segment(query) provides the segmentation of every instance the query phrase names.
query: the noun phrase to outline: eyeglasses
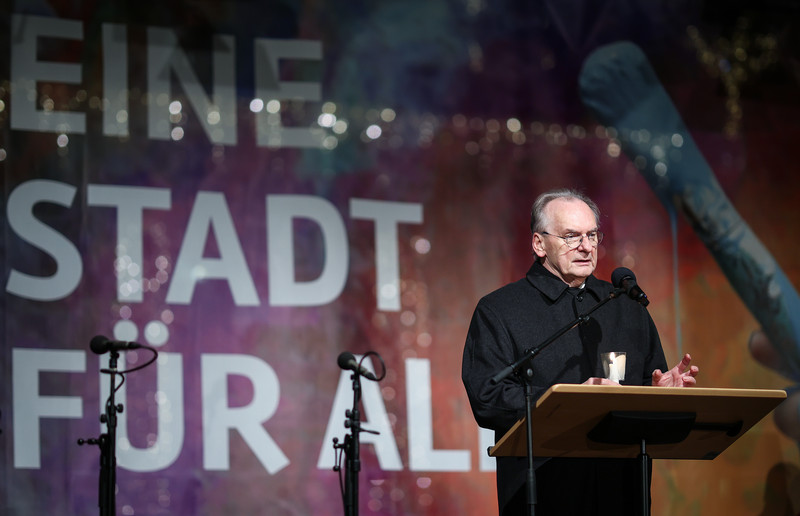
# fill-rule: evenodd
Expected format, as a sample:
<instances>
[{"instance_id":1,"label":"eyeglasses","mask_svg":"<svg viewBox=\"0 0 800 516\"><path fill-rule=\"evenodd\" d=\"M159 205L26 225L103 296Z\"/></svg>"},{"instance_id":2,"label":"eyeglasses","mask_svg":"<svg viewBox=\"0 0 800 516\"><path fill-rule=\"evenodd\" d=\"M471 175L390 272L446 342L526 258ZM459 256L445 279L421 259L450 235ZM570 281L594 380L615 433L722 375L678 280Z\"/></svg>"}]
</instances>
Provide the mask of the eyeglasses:
<instances>
[{"instance_id":1,"label":"eyeglasses","mask_svg":"<svg viewBox=\"0 0 800 516\"><path fill-rule=\"evenodd\" d=\"M602 242L604 234L599 230L587 232L586 234L570 233L564 236L554 235L543 231L541 234L551 236L562 239L567 247L572 250L578 248L582 243L584 238L586 238L591 246L591 247L595 248Z\"/></svg>"}]
</instances>

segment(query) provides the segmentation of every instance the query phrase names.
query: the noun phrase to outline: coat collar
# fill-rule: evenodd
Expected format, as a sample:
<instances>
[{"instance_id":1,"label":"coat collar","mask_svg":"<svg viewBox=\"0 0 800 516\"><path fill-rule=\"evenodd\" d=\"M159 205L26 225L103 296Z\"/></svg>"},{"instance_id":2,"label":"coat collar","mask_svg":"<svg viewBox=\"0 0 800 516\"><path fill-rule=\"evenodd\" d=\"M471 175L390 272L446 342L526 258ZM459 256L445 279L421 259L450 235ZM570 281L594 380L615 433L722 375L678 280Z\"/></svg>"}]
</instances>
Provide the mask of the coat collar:
<instances>
[{"instance_id":1,"label":"coat collar","mask_svg":"<svg viewBox=\"0 0 800 516\"><path fill-rule=\"evenodd\" d=\"M552 301L555 301L565 293L569 287L566 283L548 270L537 260L530 268L526 275L528 282L548 298ZM585 291L590 292L596 299L600 299L604 292L603 283L591 274L586 280L584 284Z\"/></svg>"}]
</instances>

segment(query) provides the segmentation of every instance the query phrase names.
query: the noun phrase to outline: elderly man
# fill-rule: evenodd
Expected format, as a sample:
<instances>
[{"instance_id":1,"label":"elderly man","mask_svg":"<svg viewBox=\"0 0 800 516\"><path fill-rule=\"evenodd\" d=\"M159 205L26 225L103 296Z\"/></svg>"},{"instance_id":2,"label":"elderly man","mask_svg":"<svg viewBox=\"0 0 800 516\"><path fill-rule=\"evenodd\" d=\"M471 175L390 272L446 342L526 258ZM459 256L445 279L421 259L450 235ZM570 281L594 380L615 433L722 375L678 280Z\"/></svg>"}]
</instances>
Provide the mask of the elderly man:
<instances>
[{"instance_id":1,"label":"elderly man","mask_svg":"<svg viewBox=\"0 0 800 516\"><path fill-rule=\"evenodd\" d=\"M480 426L494 430L498 439L525 414L525 386L519 378L512 376L495 384L489 379L524 355L524 351L538 345L609 295L614 286L593 276L597 261L597 249L602 239L599 210L593 201L576 190L562 189L545 193L537 198L531 211L532 250L536 259L524 278L484 296L476 307L467 335L462 366L462 377L474 416ZM633 299L624 296L598 308L587 322L565 334L532 360L534 394L537 398L555 383L617 384L604 378L600 356L603 352L626 352L626 371L622 385L691 386L695 384L698 368L690 365L691 358L687 353L678 365L665 373L667 365L656 328L647 310ZM607 497L609 492L618 492L621 486L636 485L640 469L635 459L536 459L537 515L586 515L612 513ZM525 514L527 461L524 457L502 457L497 459L497 482L499 511L502 516ZM637 514L642 505L635 494L614 502L613 515Z\"/></svg>"}]
</instances>

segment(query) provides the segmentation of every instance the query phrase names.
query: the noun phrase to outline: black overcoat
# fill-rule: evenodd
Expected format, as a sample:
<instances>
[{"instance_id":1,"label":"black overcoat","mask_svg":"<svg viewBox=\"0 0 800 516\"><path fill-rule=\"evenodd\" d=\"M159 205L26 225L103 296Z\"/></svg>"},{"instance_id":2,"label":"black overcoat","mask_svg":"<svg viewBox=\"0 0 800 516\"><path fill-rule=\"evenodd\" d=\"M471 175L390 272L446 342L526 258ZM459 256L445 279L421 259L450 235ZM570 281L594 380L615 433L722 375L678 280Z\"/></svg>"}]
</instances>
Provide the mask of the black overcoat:
<instances>
[{"instance_id":1,"label":"black overcoat","mask_svg":"<svg viewBox=\"0 0 800 516\"><path fill-rule=\"evenodd\" d=\"M591 276L587 278L582 288L571 288L536 261L524 278L503 287L485 296L478 302L468 330L462 364L462 377L475 419L480 426L494 430L497 440L525 413L524 385L514 375L496 385L488 381L499 372L525 354L526 350L539 345L562 328L586 313L615 289L610 283ZM592 313L588 321L567 333L540 352L532 362L536 399L555 383L579 384L591 377L603 377L600 354L606 352L626 352L626 373L622 385L650 385L653 369L668 370L656 327L646 308L624 295L611 300ZM497 458L498 498L500 513L525 485L527 464L525 460L513 458ZM589 460L579 466L582 471L587 469ZM553 467L552 463L542 473Z\"/></svg>"}]
</instances>

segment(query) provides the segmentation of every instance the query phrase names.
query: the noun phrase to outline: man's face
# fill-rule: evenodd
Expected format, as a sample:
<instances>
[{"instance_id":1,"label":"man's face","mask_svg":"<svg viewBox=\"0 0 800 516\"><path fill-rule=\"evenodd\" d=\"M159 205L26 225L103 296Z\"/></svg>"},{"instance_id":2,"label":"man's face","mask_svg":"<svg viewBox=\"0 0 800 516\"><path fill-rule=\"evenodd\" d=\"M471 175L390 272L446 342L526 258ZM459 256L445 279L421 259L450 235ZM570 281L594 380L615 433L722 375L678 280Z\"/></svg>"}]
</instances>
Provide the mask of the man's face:
<instances>
[{"instance_id":1,"label":"man's face","mask_svg":"<svg viewBox=\"0 0 800 516\"><path fill-rule=\"evenodd\" d=\"M590 243L588 238L582 238L580 245L571 250L559 236L582 235L598 229L594 213L582 200L561 198L549 202L545 207L545 232L533 234L532 247L535 254L541 258L544 266L570 286L576 287L581 285L590 274L595 270L597 262L597 248Z\"/></svg>"}]
</instances>

